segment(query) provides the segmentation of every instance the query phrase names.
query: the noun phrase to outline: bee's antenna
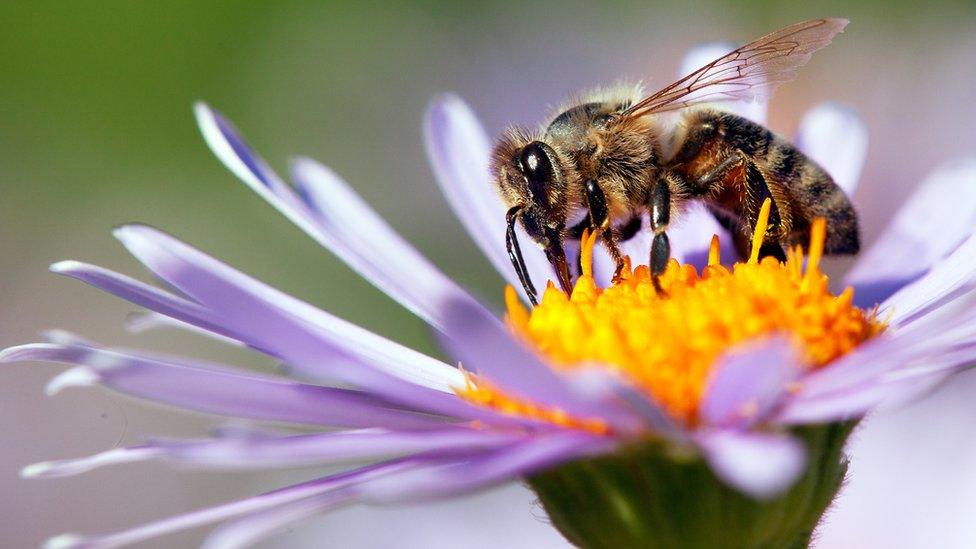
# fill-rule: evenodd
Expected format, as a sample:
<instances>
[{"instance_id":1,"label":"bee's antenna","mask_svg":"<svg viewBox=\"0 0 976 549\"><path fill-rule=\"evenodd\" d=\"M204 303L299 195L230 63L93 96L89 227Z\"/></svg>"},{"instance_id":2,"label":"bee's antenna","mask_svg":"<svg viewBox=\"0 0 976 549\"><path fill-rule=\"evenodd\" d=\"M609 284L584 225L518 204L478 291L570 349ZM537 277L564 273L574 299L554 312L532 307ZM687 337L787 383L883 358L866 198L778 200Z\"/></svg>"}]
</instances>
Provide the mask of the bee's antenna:
<instances>
[{"instance_id":1,"label":"bee's antenna","mask_svg":"<svg viewBox=\"0 0 976 549\"><path fill-rule=\"evenodd\" d=\"M531 281L519 244L515 229L516 222L522 211L522 206L517 206L508 210L506 214L507 231L506 234L506 248L511 262L522 285L525 292L533 306L538 305L537 296L537 292Z\"/></svg>"}]
</instances>

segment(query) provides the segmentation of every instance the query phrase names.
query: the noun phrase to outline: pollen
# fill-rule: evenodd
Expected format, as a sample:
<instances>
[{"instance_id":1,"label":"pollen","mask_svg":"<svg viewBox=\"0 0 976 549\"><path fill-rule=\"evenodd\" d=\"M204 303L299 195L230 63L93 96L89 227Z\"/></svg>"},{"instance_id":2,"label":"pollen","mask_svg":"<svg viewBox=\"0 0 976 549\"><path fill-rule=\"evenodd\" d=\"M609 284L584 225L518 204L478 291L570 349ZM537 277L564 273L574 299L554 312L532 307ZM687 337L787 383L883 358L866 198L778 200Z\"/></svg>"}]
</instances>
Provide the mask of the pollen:
<instances>
[{"instance_id":1,"label":"pollen","mask_svg":"<svg viewBox=\"0 0 976 549\"><path fill-rule=\"evenodd\" d=\"M786 262L758 257L769 214L768 200L760 213L752 243L753 252L747 260L728 267L721 265L717 235L710 243L707 265L701 271L672 259L659 280L663 293L656 290L646 265L632 269L628 263L612 286L600 289L593 277L591 260L596 234L584 233L581 245L581 274L569 297L550 283L537 306L529 311L522 305L512 287L506 288L507 321L512 331L558 371L601 365L631 380L658 403L676 420L690 426L697 423L700 403L720 357L739 343L782 333L792 338L808 371L824 366L885 330L875 311L866 311L853 306L853 289L848 288L836 295L830 292L828 277L819 270L826 227L823 218L813 222L807 262L800 246L788 251ZM565 426L599 431L599 421L568 418L557 410L546 410L503 394L478 376L472 376L466 389L458 392L462 397L505 412L550 420Z\"/></svg>"}]
</instances>

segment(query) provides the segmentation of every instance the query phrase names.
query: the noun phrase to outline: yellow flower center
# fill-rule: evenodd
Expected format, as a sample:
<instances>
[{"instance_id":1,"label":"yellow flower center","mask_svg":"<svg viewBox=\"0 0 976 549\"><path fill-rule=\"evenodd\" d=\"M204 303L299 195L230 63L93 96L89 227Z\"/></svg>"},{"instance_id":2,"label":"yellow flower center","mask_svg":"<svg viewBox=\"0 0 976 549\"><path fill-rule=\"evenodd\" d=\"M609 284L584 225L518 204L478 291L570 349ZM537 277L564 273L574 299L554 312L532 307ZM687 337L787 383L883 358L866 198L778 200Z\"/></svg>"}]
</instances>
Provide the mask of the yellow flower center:
<instances>
[{"instance_id":1,"label":"yellow flower center","mask_svg":"<svg viewBox=\"0 0 976 549\"><path fill-rule=\"evenodd\" d=\"M584 234L582 244L582 273L569 297L549 283L538 306L526 311L512 287L506 288L507 322L516 335L542 355L554 370L571 370L600 364L629 378L677 420L689 425L696 424L699 405L720 357L739 343L774 334L791 335L808 369L816 369L845 354L885 329L874 313L854 307L851 287L834 296L829 290L827 277L818 270L826 228L822 218L813 224L807 264L804 270L802 248L790 250L785 264L773 258L757 259L767 222L769 205L765 203L754 235L752 258L729 269L719 263L718 236L712 238L708 265L699 274L695 267L672 260L659 280L664 293L656 291L647 266L630 269L629 260L619 279L606 289L599 288L592 277L592 254L596 235ZM602 433L608 430L600 420L572 418L559 410L547 409L500 391L487 380L470 374L467 386L458 390L458 394L469 401L512 414L538 418L569 427Z\"/></svg>"}]
</instances>

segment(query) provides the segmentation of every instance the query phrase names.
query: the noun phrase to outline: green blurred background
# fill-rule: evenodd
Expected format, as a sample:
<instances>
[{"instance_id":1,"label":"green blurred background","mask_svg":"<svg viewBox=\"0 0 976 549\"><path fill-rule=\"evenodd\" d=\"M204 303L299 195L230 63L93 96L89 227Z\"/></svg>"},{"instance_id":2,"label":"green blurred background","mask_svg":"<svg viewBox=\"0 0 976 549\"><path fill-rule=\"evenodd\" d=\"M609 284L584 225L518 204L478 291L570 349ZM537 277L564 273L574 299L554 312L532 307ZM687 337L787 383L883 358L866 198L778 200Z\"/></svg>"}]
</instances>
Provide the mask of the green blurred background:
<instances>
[{"instance_id":1,"label":"green blurred background","mask_svg":"<svg viewBox=\"0 0 976 549\"><path fill-rule=\"evenodd\" d=\"M664 84L689 46L708 39L745 40L802 19L836 14L853 19L848 31L811 63L795 84L783 88L772 105L771 126L789 134L804 110L827 98L857 107L869 125L873 143L860 193L867 240L872 240L904 195L934 164L976 150L976 68L976 4L969 2L919 4L915 2L643 2L461 3L437 1L349 4L321 2L104 2L6 2L0 19L0 347L34 340L39 329L62 326L104 343L161 348L264 368L264 360L183 335L129 336L121 327L129 306L46 272L51 261L73 258L143 275L109 234L113 225L136 220L160 227L259 278L403 343L436 354L423 325L306 238L219 165L200 140L190 113L193 100L204 99L230 117L272 164L284 171L291 155L310 155L333 167L430 258L489 301L499 302L501 282L468 239L442 199L426 163L419 126L428 98L447 89L465 96L493 134L510 122L536 123L547 107L581 88L628 77ZM37 460L85 455L149 434L201 435L213 421L146 407L100 391L73 390L50 400L42 395L43 384L60 369L44 365L16 365L0 368L0 427L6 439L0 462L0 538L4 547L32 546L51 534L119 527L275 486L285 477L248 473L214 475L171 471L155 465L125 467L60 481L22 481L16 469ZM470 536L471 546L558 544L542 523L527 520L530 498L517 488L457 505L435 507ZM404 546L437 546L428 538L409 537L420 519L385 511L327 523L334 546L362 546L380 522L404 530ZM153 547L193 546L201 531L171 537ZM312 544L293 532L277 541ZM508 526L527 535L524 541L509 537Z\"/></svg>"}]
</instances>

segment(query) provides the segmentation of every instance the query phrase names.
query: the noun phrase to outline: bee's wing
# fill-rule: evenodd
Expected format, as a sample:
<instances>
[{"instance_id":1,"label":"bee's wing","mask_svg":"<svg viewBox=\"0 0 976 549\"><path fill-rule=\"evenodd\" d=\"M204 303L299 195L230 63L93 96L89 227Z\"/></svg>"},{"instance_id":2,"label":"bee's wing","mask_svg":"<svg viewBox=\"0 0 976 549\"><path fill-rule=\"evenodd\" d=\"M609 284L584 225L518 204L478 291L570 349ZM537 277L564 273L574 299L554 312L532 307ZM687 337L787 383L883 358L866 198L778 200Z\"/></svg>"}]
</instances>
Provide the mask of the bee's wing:
<instances>
[{"instance_id":1,"label":"bee's wing","mask_svg":"<svg viewBox=\"0 0 976 549\"><path fill-rule=\"evenodd\" d=\"M842 31L848 23L847 19L829 18L801 22L764 36L729 53L709 63L674 83L636 103L620 114L625 117L638 117L681 109L698 103L733 100L749 100L759 97L767 97L778 84L793 79L797 69L808 61L813 53L829 44L834 36Z\"/></svg>"}]
</instances>

